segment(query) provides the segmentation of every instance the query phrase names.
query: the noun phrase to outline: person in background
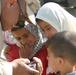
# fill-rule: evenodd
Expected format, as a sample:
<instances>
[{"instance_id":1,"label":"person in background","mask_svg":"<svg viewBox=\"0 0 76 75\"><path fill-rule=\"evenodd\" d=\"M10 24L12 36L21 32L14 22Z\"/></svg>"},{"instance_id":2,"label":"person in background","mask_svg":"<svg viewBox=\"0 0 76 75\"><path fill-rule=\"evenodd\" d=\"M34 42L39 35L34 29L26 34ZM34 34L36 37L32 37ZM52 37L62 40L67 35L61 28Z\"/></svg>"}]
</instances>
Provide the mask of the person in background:
<instances>
[{"instance_id":1,"label":"person in background","mask_svg":"<svg viewBox=\"0 0 76 75\"><path fill-rule=\"evenodd\" d=\"M1 57L5 58L6 59L8 59L6 60L10 62L13 61L15 59L19 58L19 48L16 44L16 41L14 37L11 32L11 30L6 30L8 31L4 31L2 32L3 38L3 39L6 43L8 46L9 47L5 47L2 49L2 53ZM6 50L5 51L5 49L6 49ZM4 56L5 57L3 57L3 56Z\"/></svg>"},{"instance_id":2,"label":"person in background","mask_svg":"<svg viewBox=\"0 0 76 75\"><path fill-rule=\"evenodd\" d=\"M58 72L58 75L76 75L76 66L75 68L76 62L76 32L66 31L61 31L63 32L59 32L51 36L51 38L49 38L49 39L46 43L47 48L48 52L48 56L47 57L49 66L51 67L54 72Z\"/></svg>"},{"instance_id":3,"label":"person in background","mask_svg":"<svg viewBox=\"0 0 76 75\"><path fill-rule=\"evenodd\" d=\"M47 38L49 38L54 34L58 32L64 31L65 30L72 31L76 32L76 18L69 13L58 4L53 2L49 2L49 3L44 4L39 10L36 16L36 19L37 23L43 31ZM43 12L46 11L48 12Z\"/></svg>"}]
</instances>

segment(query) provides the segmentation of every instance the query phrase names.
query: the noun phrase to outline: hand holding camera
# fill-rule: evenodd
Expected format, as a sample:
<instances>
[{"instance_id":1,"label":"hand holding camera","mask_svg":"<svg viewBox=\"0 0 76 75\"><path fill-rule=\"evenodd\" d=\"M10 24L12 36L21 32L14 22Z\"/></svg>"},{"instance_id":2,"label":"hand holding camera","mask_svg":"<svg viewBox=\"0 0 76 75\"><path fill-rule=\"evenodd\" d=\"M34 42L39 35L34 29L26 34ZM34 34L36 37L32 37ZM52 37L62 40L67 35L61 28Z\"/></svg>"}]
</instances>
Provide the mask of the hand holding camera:
<instances>
[{"instance_id":1,"label":"hand holding camera","mask_svg":"<svg viewBox=\"0 0 76 75\"><path fill-rule=\"evenodd\" d=\"M37 69L36 64L36 62L32 61L31 61L29 65L28 63L29 67L30 67L34 69Z\"/></svg>"},{"instance_id":2,"label":"hand holding camera","mask_svg":"<svg viewBox=\"0 0 76 75\"><path fill-rule=\"evenodd\" d=\"M27 65L31 66L29 67L39 71L39 74L37 75L41 75L43 71L43 67L42 63L40 59L36 57L33 57L33 61L32 61Z\"/></svg>"}]
</instances>

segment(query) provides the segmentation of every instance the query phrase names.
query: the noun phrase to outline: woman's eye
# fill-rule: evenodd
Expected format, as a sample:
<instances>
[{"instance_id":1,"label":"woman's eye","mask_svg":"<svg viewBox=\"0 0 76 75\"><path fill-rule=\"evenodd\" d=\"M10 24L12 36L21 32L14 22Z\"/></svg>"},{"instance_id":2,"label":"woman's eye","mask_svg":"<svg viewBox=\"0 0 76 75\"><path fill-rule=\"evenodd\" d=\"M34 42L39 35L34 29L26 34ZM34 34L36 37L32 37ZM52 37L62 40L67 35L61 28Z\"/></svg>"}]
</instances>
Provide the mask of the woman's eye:
<instances>
[{"instance_id":1,"label":"woman's eye","mask_svg":"<svg viewBox=\"0 0 76 75\"><path fill-rule=\"evenodd\" d=\"M47 28L47 30L50 30L50 28Z\"/></svg>"},{"instance_id":2,"label":"woman's eye","mask_svg":"<svg viewBox=\"0 0 76 75\"><path fill-rule=\"evenodd\" d=\"M28 35L24 35L25 39L26 38L30 35L26 34Z\"/></svg>"}]
</instances>

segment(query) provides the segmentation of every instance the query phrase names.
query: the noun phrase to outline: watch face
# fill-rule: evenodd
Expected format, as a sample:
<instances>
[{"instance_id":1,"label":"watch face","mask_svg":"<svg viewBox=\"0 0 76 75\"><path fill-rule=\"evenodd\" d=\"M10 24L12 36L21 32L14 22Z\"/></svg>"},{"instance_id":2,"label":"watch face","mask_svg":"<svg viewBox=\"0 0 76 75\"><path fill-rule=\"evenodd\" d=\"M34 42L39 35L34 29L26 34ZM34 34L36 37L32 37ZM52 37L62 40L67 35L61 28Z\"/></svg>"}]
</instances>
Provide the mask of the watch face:
<instances>
[{"instance_id":1,"label":"watch face","mask_svg":"<svg viewBox=\"0 0 76 75\"><path fill-rule=\"evenodd\" d=\"M5 42L12 45L13 44L15 44L15 39L11 32L7 31L3 32L3 38Z\"/></svg>"}]
</instances>

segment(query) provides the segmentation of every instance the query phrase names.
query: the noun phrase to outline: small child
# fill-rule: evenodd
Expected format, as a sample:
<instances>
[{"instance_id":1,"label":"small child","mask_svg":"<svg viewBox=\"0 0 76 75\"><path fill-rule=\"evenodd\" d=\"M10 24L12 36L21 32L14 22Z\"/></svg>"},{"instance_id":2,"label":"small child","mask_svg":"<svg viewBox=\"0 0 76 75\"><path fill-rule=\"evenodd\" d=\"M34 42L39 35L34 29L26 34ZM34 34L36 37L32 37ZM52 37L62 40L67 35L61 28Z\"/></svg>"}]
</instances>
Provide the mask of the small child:
<instances>
[{"instance_id":1,"label":"small child","mask_svg":"<svg viewBox=\"0 0 76 75\"><path fill-rule=\"evenodd\" d=\"M8 31L3 32L3 38L5 42L8 46L5 46L3 49L3 56L10 62L14 60L15 59L19 58L19 48L16 44L16 41L13 36L10 30L6 30Z\"/></svg>"},{"instance_id":2,"label":"small child","mask_svg":"<svg viewBox=\"0 0 76 75\"><path fill-rule=\"evenodd\" d=\"M47 48L48 52L48 58L47 56L49 67L51 67L54 72L55 70L56 74L58 71L58 75L76 75L76 71L75 67L76 61L76 33L74 32L66 31L62 31L64 32L59 32L53 35L46 43Z\"/></svg>"}]
</instances>

